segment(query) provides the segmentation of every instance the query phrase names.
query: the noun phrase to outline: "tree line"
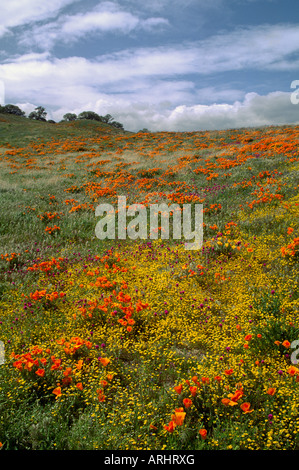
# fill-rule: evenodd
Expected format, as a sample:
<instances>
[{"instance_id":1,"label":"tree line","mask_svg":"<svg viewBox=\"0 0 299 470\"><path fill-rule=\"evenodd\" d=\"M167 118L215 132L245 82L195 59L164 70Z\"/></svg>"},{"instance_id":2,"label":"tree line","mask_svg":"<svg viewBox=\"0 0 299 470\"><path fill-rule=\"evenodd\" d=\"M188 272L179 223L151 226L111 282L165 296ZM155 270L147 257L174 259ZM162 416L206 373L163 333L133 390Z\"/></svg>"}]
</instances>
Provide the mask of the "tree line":
<instances>
[{"instance_id":1,"label":"tree line","mask_svg":"<svg viewBox=\"0 0 299 470\"><path fill-rule=\"evenodd\" d=\"M115 120L110 114L106 114L105 116L101 116L93 111L84 111L77 115L74 113L66 113L63 117L62 122L71 122L84 119L97 121L101 122L106 123L112 126L120 129L124 129L123 125ZM28 118L32 120L44 121L52 123L55 123L55 121L46 119L47 113L44 107L38 105L35 110L29 113ZM12 114L17 116L21 116L25 117L25 112L15 105L11 104L8 104L4 106L0 105L0 113L5 114Z\"/></svg>"}]
</instances>

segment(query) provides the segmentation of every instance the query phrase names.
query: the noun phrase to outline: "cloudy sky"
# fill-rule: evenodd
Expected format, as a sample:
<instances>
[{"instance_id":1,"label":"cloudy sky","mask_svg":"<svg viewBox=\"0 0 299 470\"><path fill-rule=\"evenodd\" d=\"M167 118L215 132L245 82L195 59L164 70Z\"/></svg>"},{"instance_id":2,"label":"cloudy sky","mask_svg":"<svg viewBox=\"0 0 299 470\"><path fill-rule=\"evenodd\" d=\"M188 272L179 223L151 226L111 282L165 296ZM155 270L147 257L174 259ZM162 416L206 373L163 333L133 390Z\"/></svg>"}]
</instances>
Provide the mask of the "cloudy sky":
<instances>
[{"instance_id":1,"label":"cloudy sky","mask_svg":"<svg viewBox=\"0 0 299 470\"><path fill-rule=\"evenodd\" d=\"M237 127L299 123L299 99L291 100L299 86L299 29L298 0L121 0L117 1L81 0L0 0L0 104L16 104L28 113L40 105L45 107L49 118L59 121L67 111L78 114L85 110L92 110L101 115L110 114L128 130L135 131L144 128L154 131L185 131L233 128Z\"/></svg>"}]
</instances>

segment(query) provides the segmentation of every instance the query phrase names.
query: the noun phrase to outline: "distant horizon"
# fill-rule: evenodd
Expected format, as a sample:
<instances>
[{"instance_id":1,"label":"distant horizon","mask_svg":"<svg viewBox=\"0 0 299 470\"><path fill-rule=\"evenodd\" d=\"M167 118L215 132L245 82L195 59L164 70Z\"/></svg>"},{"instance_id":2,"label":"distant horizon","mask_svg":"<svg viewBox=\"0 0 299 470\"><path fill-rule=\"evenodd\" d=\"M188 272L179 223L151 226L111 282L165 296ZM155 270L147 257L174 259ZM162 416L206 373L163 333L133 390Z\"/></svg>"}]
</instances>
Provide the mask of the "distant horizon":
<instances>
[{"instance_id":1,"label":"distant horizon","mask_svg":"<svg viewBox=\"0 0 299 470\"><path fill-rule=\"evenodd\" d=\"M194 133L217 132L225 132L242 130L247 129L253 130L254 129L272 128L289 127L299 127L299 122L297 123L273 124L252 125L233 127L220 128L208 129L195 129L191 131L181 130L180 129L167 131L165 129L164 131L159 129L153 130L146 128L144 128L132 131L125 128L119 130L123 132L133 133L141 133L145 132L152 133ZM112 125L103 121L98 121L90 119L86 119L78 118L73 121L68 121L63 119L55 121L48 116L45 120L34 120L29 118L29 113L22 116L14 116L20 118L24 118L30 121L37 122L41 122L59 124L65 124L75 122L85 121L94 123ZM8 115L12 116L14 114L8 113L3 113L7 116ZM16 105L14 103L6 103L7 105L9 104ZM0 107L4 105L0 105ZM1 110L0 113L1 116Z\"/></svg>"},{"instance_id":2,"label":"distant horizon","mask_svg":"<svg viewBox=\"0 0 299 470\"><path fill-rule=\"evenodd\" d=\"M202 0L160 0L146 4L133 0L108 1L90 0L54 0L50 3L42 3L38 0L16 0L1 5L0 48L0 104L14 104L29 114L38 106L44 106L49 118L58 123L68 111L77 115L84 111L92 111L102 116L110 114L128 131L135 132L146 127L152 132L184 132L234 129L239 128L299 124L299 99L292 100L292 96L299 96L299 85L292 88L291 84L299 80L299 23L294 16L294 9L298 6L296 0L215 0L207 4Z\"/></svg>"}]
</instances>

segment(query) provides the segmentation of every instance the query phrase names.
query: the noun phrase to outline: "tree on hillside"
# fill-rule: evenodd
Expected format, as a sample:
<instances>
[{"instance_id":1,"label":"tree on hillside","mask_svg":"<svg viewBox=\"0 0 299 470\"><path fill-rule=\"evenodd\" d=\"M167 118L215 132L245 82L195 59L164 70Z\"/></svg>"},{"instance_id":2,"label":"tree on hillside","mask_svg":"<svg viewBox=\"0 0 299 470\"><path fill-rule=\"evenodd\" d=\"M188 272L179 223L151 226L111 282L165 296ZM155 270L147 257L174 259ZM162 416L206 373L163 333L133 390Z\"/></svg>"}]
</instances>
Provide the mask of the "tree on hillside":
<instances>
[{"instance_id":1,"label":"tree on hillside","mask_svg":"<svg viewBox=\"0 0 299 470\"><path fill-rule=\"evenodd\" d=\"M106 114L108 115L102 116L102 121L113 126L117 128L123 129L123 125L120 123L116 121L114 121L114 119L110 114Z\"/></svg>"},{"instance_id":2,"label":"tree on hillside","mask_svg":"<svg viewBox=\"0 0 299 470\"><path fill-rule=\"evenodd\" d=\"M69 122L77 120L77 115L74 113L66 113L63 117L63 121L67 121Z\"/></svg>"},{"instance_id":3,"label":"tree on hillside","mask_svg":"<svg viewBox=\"0 0 299 470\"><path fill-rule=\"evenodd\" d=\"M124 128L123 124L120 123L116 121L114 121L110 123L113 127L121 129L125 129Z\"/></svg>"},{"instance_id":4,"label":"tree on hillside","mask_svg":"<svg viewBox=\"0 0 299 470\"><path fill-rule=\"evenodd\" d=\"M4 106L0 106L0 113L17 115L18 116L25 116L25 112L21 110L18 106L12 104L8 104Z\"/></svg>"},{"instance_id":5,"label":"tree on hillside","mask_svg":"<svg viewBox=\"0 0 299 470\"><path fill-rule=\"evenodd\" d=\"M110 124L111 124L114 119L110 114L105 114L107 115L103 116L102 117L103 122Z\"/></svg>"},{"instance_id":6,"label":"tree on hillside","mask_svg":"<svg viewBox=\"0 0 299 470\"><path fill-rule=\"evenodd\" d=\"M92 111L83 111L78 115L78 119L87 119L99 121L102 121L102 117L100 116L96 113Z\"/></svg>"},{"instance_id":7,"label":"tree on hillside","mask_svg":"<svg viewBox=\"0 0 299 470\"><path fill-rule=\"evenodd\" d=\"M46 121L46 118L47 112L46 112L44 107L40 106L37 106L34 111L31 112L28 117L30 119L44 121Z\"/></svg>"},{"instance_id":8,"label":"tree on hillside","mask_svg":"<svg viewBox=\"0 0 299 470\"><path fill-rule=\"evenodd\" d=\"M122 129L124 128L122 124L116 121L114 121L114 118L109 114L104 115L106 116L101 116L95 112L93 111L82 111L77 117L76 114L70 113L68 113L63 116L63 120L66 121L73 121L77 119L80 120L86 119L87 120L93 120L101 122L106 123L117 128Z\"/></svg>"}]
</instances>

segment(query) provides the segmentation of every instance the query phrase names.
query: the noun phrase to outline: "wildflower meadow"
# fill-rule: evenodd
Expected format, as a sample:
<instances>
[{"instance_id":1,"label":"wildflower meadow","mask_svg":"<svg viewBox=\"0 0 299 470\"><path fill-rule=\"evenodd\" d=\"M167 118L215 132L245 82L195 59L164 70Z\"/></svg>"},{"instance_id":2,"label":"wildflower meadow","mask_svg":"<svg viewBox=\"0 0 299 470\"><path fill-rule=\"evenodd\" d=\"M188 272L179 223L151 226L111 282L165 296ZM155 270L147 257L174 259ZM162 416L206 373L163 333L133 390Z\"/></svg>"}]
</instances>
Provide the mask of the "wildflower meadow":
<instances>
[{"instance_id":1,"label":"wildflower meadow","mask_svg":"<svg viewBox=\"0 0 299 470\"><path fill-rule=\"evenodd\" d=\"M0 450L229 450L298 450L299 446L299 310L298 268L299 254L299 126L264 127L203 132L128 132L101 123L84 120L64 123L30 122L25 117L0 115L0 194L1 210L0 233L0 340L2 345L0 371ZM97 205L107 203L117 207L118 196L126 196L127 204L141 203L147 208L154 203L203 205L203 244L199 250L186 250L183 239L164 239L161 231L155 239L98 239L95 233Z\"/></svg>"}]
</instances>

